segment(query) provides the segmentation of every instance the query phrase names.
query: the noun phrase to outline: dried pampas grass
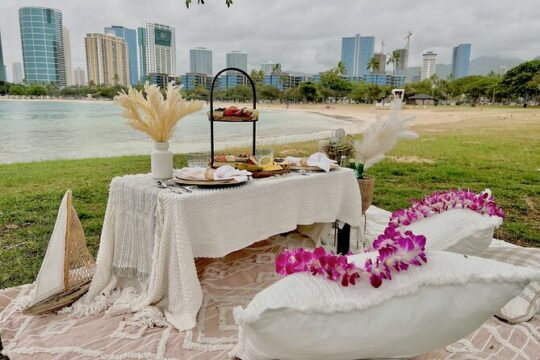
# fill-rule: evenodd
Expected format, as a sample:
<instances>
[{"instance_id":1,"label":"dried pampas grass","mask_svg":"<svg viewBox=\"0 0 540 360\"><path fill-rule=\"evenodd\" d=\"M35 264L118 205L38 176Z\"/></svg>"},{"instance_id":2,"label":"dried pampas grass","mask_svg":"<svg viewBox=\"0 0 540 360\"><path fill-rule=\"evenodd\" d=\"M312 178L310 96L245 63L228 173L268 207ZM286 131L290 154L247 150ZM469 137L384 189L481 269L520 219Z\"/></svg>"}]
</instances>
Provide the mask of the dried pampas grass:
<instances>
[{"instance_id":1,"label":"dried pampas grass","mask_svg":"<svg viewBox=\"0 0 540 360\"><path fill-rule=\"evenodd\" d=\"M179 87L172 83L168 83L165 100L158 85L151 85L146 81L143 92L130 87L127 94L123 91L115 97L116 102L124 108L122 115L131 127L147 134L156 142L166 142L170 140L174 128L181 118L194 112L199 111L202 107L202 103L198 102L188 101L182 98Z\"/></svg>"},{"instance_id":2,"label":"dried pampas grass","mask_svg":"<svg viewBox=\"0 0 540 360\"><path fill-rule=\"evenodd\" d=\"M377 121L371 124L364 133L362 141L354 143L355 151L355 159L357 164L364 164L364 170L383 160L385 156L384 154L393 148L399 139L414 139L418 138L418 134L410 130L410 124L414 117L414 115L403 119L400 112L402 105L401 97L395 96L392 102L389 116L385 118L378 116Z\"/></svg>"}]
</instances>

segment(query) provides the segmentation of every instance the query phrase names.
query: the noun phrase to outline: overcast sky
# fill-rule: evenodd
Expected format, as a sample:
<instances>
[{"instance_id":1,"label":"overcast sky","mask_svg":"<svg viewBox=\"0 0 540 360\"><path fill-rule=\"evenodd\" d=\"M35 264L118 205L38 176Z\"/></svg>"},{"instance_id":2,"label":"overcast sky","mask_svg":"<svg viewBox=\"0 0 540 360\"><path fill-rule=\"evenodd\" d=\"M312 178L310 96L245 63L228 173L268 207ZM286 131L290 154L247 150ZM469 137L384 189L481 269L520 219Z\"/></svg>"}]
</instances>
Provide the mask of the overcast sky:
<instances>
[{"instance_id":1,"label":"overcast sky","mask_svg":"<svg viewBox=\"0 0 540 360\"><path fill-rule=\"evenodd\" d=\"M235 0L232 8L225 7L225 0L206 0L206 5L196 5L197 0L188 11L182 0L0 0L0 26L5 62L8 66L8 79L12 76L11 62L22 62L17 8L25 6L40 6L56 8L62 10L64 26L68 27L71 33L73 67L85 68L84 37L87 32L102 32L105 26L120 25L135 28L147 22L156 22L176 27L177 65L178 74L189 70L189 47L201 46L212 49L214 72L225 66L225 53L230 50L243 50L247 52L250 70L263 62L272 61L281 63L284 69L314 73L333 67L340 59L341 37L357 34L376 36L376 51L380 51L380 40L385 39L385 51L404 46L403 38L408 30L412 31L410 66L421 64L421 53L431 50L439 54L438 63L450 63L452 47L460 43L472 42L472 57L491 56L531 59L540 55L540 0Z\"/></svg>"}]
</instances>

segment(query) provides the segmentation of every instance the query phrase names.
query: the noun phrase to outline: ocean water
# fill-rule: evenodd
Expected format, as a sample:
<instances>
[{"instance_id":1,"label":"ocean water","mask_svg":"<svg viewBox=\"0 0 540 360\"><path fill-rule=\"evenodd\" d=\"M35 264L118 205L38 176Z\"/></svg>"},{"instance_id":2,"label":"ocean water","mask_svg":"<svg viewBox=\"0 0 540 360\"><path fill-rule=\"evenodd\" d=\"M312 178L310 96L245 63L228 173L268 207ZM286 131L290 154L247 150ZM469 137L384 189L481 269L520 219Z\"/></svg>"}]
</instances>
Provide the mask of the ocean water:
<instances>
[{"instance_id":1,"label":"ocean water","mask_svg":"<svg viewBox=\"0 0 540 360\"><path fill-rule=\"evenodd\" d=\"M100 102L92 103L41 101L10 101L0 101L0 163L25 162L58 159L71 159L142 154L149 154L152 147L152 140L147 136L129 127L121 116L121 108L113 103ZM260 112L260 118L257 127L257 146L270 146L274 143L281 143L328 137L332 131L338 128L348 128L355 127L352 123L317 114L305 112L273 110L265 110ZM170 142L172 151L179 153L210 150L210 128L206 109L186 117L179 123ZM250 123L215 123L216 149L233 146L247 145L251 143L252 127Z\"/></svg>"}]
</instances>

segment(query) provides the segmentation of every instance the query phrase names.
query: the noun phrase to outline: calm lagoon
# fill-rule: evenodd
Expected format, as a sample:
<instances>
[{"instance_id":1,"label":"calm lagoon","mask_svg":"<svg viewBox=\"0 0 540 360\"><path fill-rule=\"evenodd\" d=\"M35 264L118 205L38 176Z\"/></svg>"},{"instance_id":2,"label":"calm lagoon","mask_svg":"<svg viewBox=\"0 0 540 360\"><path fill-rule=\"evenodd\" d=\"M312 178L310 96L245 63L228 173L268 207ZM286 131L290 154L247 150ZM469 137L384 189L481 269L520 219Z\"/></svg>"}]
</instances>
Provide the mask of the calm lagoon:
<instances>
[{"instance_id":1,"label":"calm lagoon","mask_svg":"<svg viewBox=\"0 0 540 360\"><path fill-rule=\"evenodd\" d=\"M73 101L1 100L0 105L0 163L25 162L58 159L71 159L143 154L150 154L153 142L144 134L137 132L127 125L121 115L121 109L112 102L79 102ZM262 110L257 127L257 141L260 146L267 146L271 144L307 140L328 137L332 130L342 127L350 127L352 123L313 113L276 110ZM206 116L208 107L201 111L184 118L178 125L170 142L172 151L179 153L209 150L209 123ZM252 128L250 124L237 124L215 123L217 148L245 145L249 144Z\"/></svg>"}]
</instances>

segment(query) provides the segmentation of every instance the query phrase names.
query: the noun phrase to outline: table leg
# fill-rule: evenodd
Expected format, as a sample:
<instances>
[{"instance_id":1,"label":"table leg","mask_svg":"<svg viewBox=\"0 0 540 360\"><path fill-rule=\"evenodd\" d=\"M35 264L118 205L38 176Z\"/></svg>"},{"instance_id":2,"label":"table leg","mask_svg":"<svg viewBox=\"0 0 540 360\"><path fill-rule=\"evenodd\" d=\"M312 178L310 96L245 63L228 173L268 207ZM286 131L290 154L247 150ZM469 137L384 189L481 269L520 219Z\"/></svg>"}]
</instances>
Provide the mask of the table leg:
<instances>
[{"instance_id":1,"label":"table leg","mask_svg":"<svg viewBox=\"0 0 540 360\"><path fill-rule=\"evenodd\" d=\"M344 224L343 228L339 229L338 227L337 251L337 253L341 255L345 255L349 252L350 248L350 236L351 228L349 224Z\"/></svg>"}]
</instances>

